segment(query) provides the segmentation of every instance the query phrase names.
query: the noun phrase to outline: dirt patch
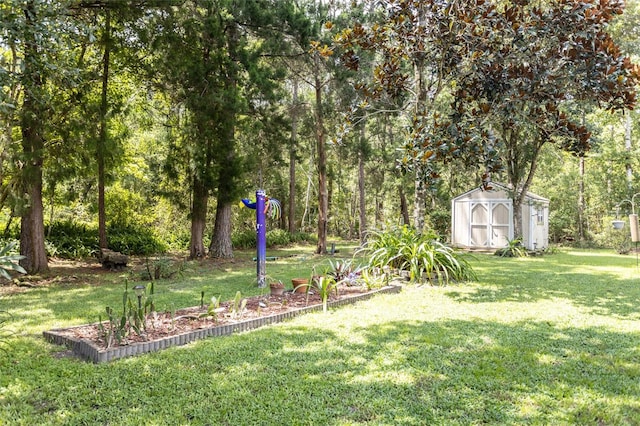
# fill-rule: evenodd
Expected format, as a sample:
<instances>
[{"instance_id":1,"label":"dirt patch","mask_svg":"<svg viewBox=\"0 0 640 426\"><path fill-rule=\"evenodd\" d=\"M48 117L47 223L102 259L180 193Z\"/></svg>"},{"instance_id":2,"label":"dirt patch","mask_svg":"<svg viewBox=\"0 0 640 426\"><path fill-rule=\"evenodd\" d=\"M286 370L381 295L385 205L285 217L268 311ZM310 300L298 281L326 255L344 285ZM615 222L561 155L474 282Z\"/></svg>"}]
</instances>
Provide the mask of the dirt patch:
<instances>
[{"instance_id":1,"label":"dirt patch","mask_svg":"<svg viewBox=\"0 0 640 426\"><path fill-rule=\"evenodd\" d=\"M294 293L290 291L282 295L271 295L246 298L246 304L243 310L239 312L234 312L234 301L221 302L219 311L215 317L208 315L208 305L180 309L173 312L169 311L150 312L146 317L144 330L139 334L131 329L126 337L119 342L114 338L108 339L110 326L107 322L103 322L101 327L96 323L66 329L56 330L58 334L71 338L87 341L98 347L104 348L124 346L142 342L156 341L168 337L206 328L228 324L294 311L307 306L322 303L321 297L315 292L303 293ZM363 287L356 287L340 286L337 291L331 294L329 301L336 301L353 296L368 293L367 289Z\"/></svg>"}]
</instances>

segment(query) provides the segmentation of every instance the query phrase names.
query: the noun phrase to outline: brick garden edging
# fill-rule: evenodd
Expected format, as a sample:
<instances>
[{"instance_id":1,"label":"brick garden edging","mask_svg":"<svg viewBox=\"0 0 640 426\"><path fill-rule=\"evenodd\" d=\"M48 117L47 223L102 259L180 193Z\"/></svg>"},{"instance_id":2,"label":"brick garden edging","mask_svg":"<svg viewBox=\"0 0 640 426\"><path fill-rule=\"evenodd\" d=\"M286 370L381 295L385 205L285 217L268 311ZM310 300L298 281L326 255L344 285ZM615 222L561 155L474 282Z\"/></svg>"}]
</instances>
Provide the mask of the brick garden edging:
<instances>
[{"instance_id":1,"label":"brick garden edging","mask_svg":"<svg viewBox=\"0 0 640 426\"><path fill-rule=\"evenodd\" d=\"M254 329L267 325L284 321L305 313L321 310L323 304L316 304L283 313L201 329L167 337L157 340L110 348L102 348L88 341L63 335L60 331L76 328L56 329L43 332L44 339L52 343L67 346L74 354L83 359L96 363L107 362L126 357L157 351L174 346L184 345L190 342L208 337L224 336ZM336 307L351 304L362 300L366 300L377 294L388 293L399 293L402 286L390 285L385 287L355 296L349 296L339 300L327 302L329 307Z\"/></svg>"}]
</instances>

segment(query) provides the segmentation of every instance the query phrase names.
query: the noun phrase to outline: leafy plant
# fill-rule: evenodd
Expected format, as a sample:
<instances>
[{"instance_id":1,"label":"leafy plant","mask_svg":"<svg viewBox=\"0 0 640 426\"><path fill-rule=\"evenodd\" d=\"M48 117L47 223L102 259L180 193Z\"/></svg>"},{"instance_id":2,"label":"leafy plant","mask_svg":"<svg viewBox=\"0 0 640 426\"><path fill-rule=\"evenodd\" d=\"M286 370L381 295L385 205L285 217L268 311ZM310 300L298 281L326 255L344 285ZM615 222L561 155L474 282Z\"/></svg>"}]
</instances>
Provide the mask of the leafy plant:
<instances>
[{"instance_id":1,"label":"leafy plant","mask_svg":"<svg viewBox=\"0 0 640 426\"><path fill-rule=\"evenodd\" d=\"M209 305L206 313L200 315L200 317L205 317L205 316L213 318L214 322L217 322L218 313L221 311L220 304L220 300L217 296L212 296L211 301Z\"/></svg>"},{"instance_id":2,"label":"leafy plant","mask_svg":"<svg viewBox=\"0 0 640 426\"><path fill-rule=\"evenodd\" d=\"M329 275L337 282L346 281L350 274L354 273L353 261L347 259L343 260L339 260L334 261L330 260L330 270L326 273Z\"/></svg>"},{"instance_id":3,"label":"leafy plant","mask_svg":"<svg viewBox=\"0 0 640 426\"><path fill-rule=\"evenodd\" d=\"M107 348L111 347L114 338L120 345L126 337L127 333L127 320L126 315L116 316L113 309L108 306L105 308L107 316L107 322L106 327L103 323L101 315L99 318L98 329L106 343Z\"/></svg>"},{"instance_id":4,"label":"leafy plant","mask_svg":"<svg viewBox=\"0 0 640 426\"><path fill-rule=\"evenodd\" d=\"M461 254L445 244L437 240L435 234L429 233L422 234L407 225L380 232L371 232L369 240L358 253L369 257L369 268L388 268L399 271L407 271L411 281L420 281L429 280L447 283L451 280L459 281L476 280L475 275L469 263Z\"/></svg>"},{"instance_id":5,"label":"leafy plant","mask_svg":"<svg viewBox=\"0 0 640 426\"><path fill-rule=\"evenodd\" d=\"M47 237L47 249L50 255L73 259L86 257L94 255L99 249L97 225L68 220L51 223L45 230ZM167 246L156 234L151 227L140 224L121 224L116 222L109 224L107 231L109 238L109 249L123 253L133 255L148 255L166 252Z\"/></svg>"},{"instance_id":6,"label":"leafy plant","mask_svg":"<svg viewBox=\"0 0 640 426\"><path fill-rule=\"evenodd\" d=\"M155 310L155 284L153 281L148 285L149 290L149 294L146 298L145 303L145 314L147 311L147 307L149 312L154 312Z\"/></svg>"},{"instance_id":7,"label":"leafy plant","mask_svg":"<svg viewBox=\"0 0 640 426\"><path fill-rule=\"evenodd\" d=\"M0 276L1 276L11 281L11 277L8 271L13 271L24 274L27 272L18 263L24 256L15 253L15 248L18 242L14 241L5 245L0 251Z\"/></svg>"},{"instance_id":8,"label":"leafy plant","mask_svg":"<svg viewBox=\"0 0 640 426\"><path fill-rule=\"evenodd\" d=\"M522 240L519 238L517 238L512 240L508 240L507 247L501 248L496 250L495 254L502 257L526 257L528 254L526 248L522 244Z\"/></svg>"},{"instance_id":9,"label":"leafy plant","mask_svg":"<svg viewBox=\"0 0 640 426\"><path fill-rule=\"evenodd\" d=\"M137 225L131 225L113 224L108 227L107 231L109 236L109 245L112 250L131 255L149 255L166 252L167 248L166 244L156 235L153 229L147 226Z\"/></svg>"},{"instance_id":10,"label":"leafy plant","mask_svg":"<svg viewBox=\"0 0 640 426\"><path fill-rule=\"evenodd\" d=\"M292 234L282 229L272 229L267 231L266 236L266 241L267 247L284 246L294 243L307 242L315 242L315 236L305 233L300 233L300 232ZM237 231L232 234L232 243L234 248L239 249L246 249L255 247L256 243L256 234L254 229L244 229L246 230Z\"/></svg>"},{"instance_id":11,"label":"leafy plant","mask_svg":"<svg viewBox=\"0 0 640 426\"><path fill-rule=\"evenodd\" d=\"M72 220L55 221L47 226L45 230L47 237L46 245L48 254L52 256L69 259L75 259L88 257L96 253L99 248L98 231L96 226Z\"/></svg>"},{"instance_id":12,"label":"leafy plant","mask_svg":"<svg viewBox=\"0 0 640 426\"><path fill-rule=\"evenodd\" d=\"M125 280L125 289L122 300L122 313L118 316L111 307L107 306L105 309L107 315L106 326L99 315L98 329L105 341L107 348L110 347L114 339L120 344L125 341L132 331L139 335L142 334L146 326L146 321L145 310L147 306L153 306L152 297L146 301L144 306L138 306L137 301L132 300L128 287L128 282Z\"/></svg>"},{"instance_id":13,"label":"leafy plant","mask_svg":"<svg viewBox=\"0 0 640 426\"><path fill-rule=\"evenodd\" d=\"M175 261L168 257L163 256L151 259L147 258L145 260L145 268L139 275L139 280L149 280L170 279L177 275L182 276L187 270L187 263L183 261Z\"/></svg>"},{"instance_id":14,"label":"leafy plant","mask_svg":"<svg viewBox=\"0 0 640 426\"><path fill-rule=\"evenodd\" d=\"M333 277L325 275L321 275L314 278L313 284L318 293L322 300L323 308L323 312L327 312L327 306L328 298L332 291L334 291L338 294L338 283ZM307 301L309 294L307 290Z\"/></svg>"},{"instance_id":15,"label":"leafy plant","mask_svg":"<svg viewBox=\"0 0 640 426\"><path fill-rule=\"evenodd\" d=\"M243 299L240 291L237 291L235 296L234 299L232 309L232 317L235 318L241 318L244 313L246 307L247 301L246 297Z\"/></svg>"},{"instance_id":16,"label":"leafy plant","mask_svg":"<svg viewBox=\"0 0 640 426\"><path fill-rule=\"evenodd\" d=\"M385 286L388 282L388 275L378 268L363 268L360 272L360 279L368 291L369 290L376 289Z\"/></svg>"}]
</instances>

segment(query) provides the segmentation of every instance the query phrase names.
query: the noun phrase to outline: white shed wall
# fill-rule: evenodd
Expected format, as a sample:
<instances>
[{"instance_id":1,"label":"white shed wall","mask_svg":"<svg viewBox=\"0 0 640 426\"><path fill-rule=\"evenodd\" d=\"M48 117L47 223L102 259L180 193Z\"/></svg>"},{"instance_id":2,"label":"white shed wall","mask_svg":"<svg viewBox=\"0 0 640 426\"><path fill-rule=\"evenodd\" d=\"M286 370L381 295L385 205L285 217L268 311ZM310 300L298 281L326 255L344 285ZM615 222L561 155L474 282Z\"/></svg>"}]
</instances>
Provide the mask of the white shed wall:
<instances>
[{"instance_id":1,"label":"white shed wall","mask_svg":"<svg viewBox=\"0 0 640 426\"><path fill-rule=\"evenodd\" d=\"M513 221L513 206L506 190L500 189L485 191L478 189L461 195L452 200L452 230L451 241L452 245L463 248L494 249L504 247L514 238ZM548 200L532 195L526 197L522 206L523 232L523 245L530 250L545 248L548 246Z\"/></svg>"}]
</instances>

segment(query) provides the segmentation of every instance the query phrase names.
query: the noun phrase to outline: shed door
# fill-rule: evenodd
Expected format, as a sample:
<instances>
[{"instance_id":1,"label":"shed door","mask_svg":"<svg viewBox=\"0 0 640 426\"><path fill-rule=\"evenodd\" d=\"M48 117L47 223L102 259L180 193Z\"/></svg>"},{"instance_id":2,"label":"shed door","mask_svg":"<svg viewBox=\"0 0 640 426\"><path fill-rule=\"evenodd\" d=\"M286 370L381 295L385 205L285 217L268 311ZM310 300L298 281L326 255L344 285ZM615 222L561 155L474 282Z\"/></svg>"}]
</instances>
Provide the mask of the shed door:
<instances>
[{"instance_id":1,"label":"shed door","mask_svg":"<svg viewBox=\"0 0 640 426\"><path fill-rule=\"evenodd\" d=\"M532 206L531 209L532 210L530 224L530 236L529 243L527 247L529 250L542 249L546 248L548 245L548 206Z\"/></svg>"},{"instance_id":2,"label":"shed door","mask_svg":"<svg viewBox=\"0 0 640 426\"><path fill-rule=\"evenodd\" d=\"M497 248L506 246L511 232L511 204L500 201L492 202L472 203L471 208L470 237L470 245L476 247L488 247Z\"/></svg>"}]
</instances>

